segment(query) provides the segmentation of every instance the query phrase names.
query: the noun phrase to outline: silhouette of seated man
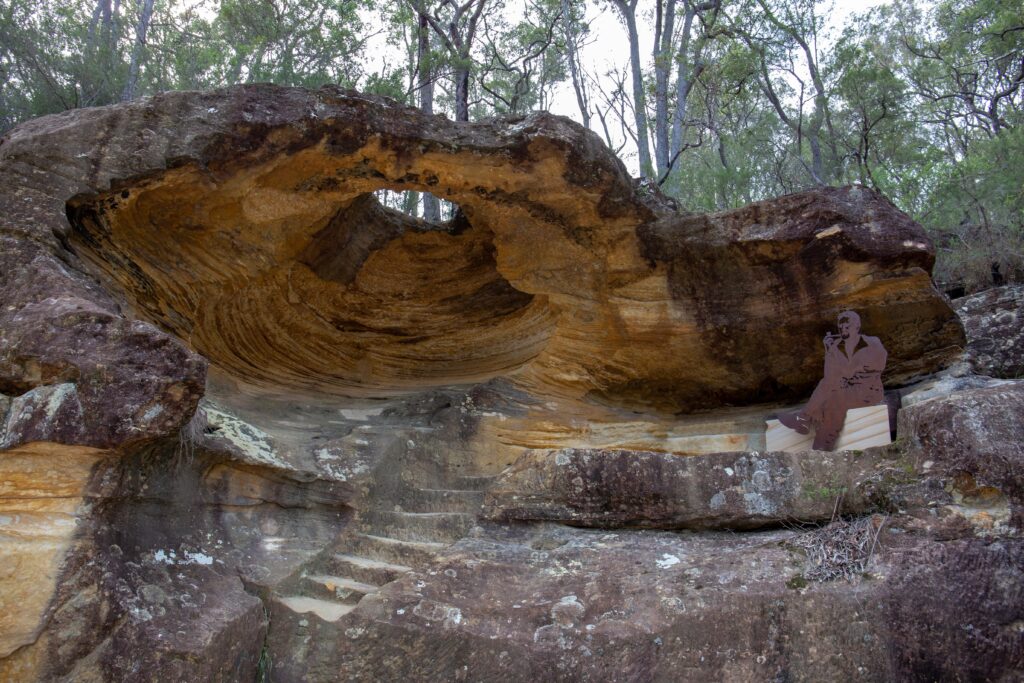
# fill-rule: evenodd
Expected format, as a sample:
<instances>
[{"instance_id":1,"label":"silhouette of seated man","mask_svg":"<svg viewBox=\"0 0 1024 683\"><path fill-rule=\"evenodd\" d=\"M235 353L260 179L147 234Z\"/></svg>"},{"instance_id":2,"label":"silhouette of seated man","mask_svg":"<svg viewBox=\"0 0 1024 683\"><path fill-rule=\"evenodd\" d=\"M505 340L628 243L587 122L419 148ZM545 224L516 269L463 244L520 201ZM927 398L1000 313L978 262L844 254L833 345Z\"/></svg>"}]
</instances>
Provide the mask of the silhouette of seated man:
<instances>
[{"instance_id":1,"label":"silhouette of seated man","mask_svg":"<svg viewBox=\"0 0 1024 683\"><path fill-rule=\"evenodd\" d=\"M813 448L817 450L833 450L844 424L847 411L854 408L877 405L884 402L884 393L881 378L888 354L878 338L860 334L861 323L858 314L852 311L845 311L838 316L839 335L828 333L824 339L825 353L824 376L815 389L807 405L801 411L779 414L778 419L783 425L802 434L808 434L811 428L815 429Z\"/></svg>"}]
</instances>

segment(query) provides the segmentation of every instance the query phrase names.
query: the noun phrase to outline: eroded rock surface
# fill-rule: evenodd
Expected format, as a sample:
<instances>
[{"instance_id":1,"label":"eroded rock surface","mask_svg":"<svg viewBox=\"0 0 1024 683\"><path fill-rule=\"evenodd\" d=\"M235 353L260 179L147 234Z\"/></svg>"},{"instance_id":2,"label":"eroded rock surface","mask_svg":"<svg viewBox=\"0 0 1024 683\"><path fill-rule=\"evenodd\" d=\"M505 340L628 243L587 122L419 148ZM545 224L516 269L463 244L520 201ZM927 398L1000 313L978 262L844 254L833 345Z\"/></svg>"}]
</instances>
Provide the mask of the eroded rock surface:
<instances>
[{"instance_id":1,"label":"eroded rock surface","mask_svg":"<svg viewBox=\"0 0 1024 683\"><path fill-rule=\"evenodd\" d=\"M613 528L702 529L752 528L785 522L816 521L843 514L862 514L875 508L871 494L886 474L903 466L898 450L874 447L864 452L834 452L776 453L742 452L682 457L668 453L636 451L567 449L558 451L528 451L490 487L482 515L496 521L553 521L580 526Z\"/></svg>"},{"instance_id":2,"label":"eroded rock surface","mask_svg":"<svg viewBox=\"0 0 1024 683\"><path fill-rule=\"evenodd\" d=\"M1004 519L1012 506L1013 523L1019 529L1024 527L1024 403L1024 382L1016 381L979 389L970 389L916 404L900 412L898 429L906 441L905 452L924 470L931 470L934 476L945 476L958 499L967 508L978 507L983 519L1001 507ZM998 521L992 518L985 521L990 524Z\"/></svg>"},{"instance_id":3,"label":"eroded rock surface","mask_svg":"<svg viewBox=\"0 0 1024 683\"><path fill-rule=\"evenodd\" d=\"M173 93L114 107L76 111L28 122L0 140L0 678L19 680L552 680L862 679L1013 678L1022 671L1019 432L1017 387L965 375L917 386L895 447L863 453L764 454L763 416L808 392L821 373L821 337L840 311L853 307L889 350L889 388L929 376L958 358L965 337L956 315L928 279L934 253L922 230L879 195L860 187L815 190L709 216L683 216L635 182L594 135L549 114L463 125L352 92L246 86L205 93ZM827 525L841 514L863 515L850 524L875 535L838 581L818 582L809 549L846 521L817 530L777 528L796 522ZM380 189L429 191L458 205L453 219L434 225L382 207L373 194ZM965 634L954 603L971 612L971 632ZM626 527L693 528L700 532L642 531Z\"/></svg>"},{"instance_id":4,"label":"eroded rock surface","mask_svg":"<svg viewBox=\"0 0 1024 683\"><path fill-rule=\"evenodd\" d=\"M1021 317L1021 312L1024 308L1024 285L1017 284L992 289L957 300L956 309L965 326L968 340L967 355L972 367L978 374L1004 378L1024 378L1024 321Z\"/></svg>"},{"instance_id":5,"label":"eroded rock surface","mask_svg":"<svg viewBox=\"0 0 1024 683\"><path fill-rule=\"evenodd\" d=\"M623 167L593 136L562 118L545 115L465 126L356 94L253 86L209 93L175 93L128 105L52 117L18 127L3 143L8 231L56 248L54 235L104 277L107 287L133 313L186 340L208 360L253 383L353 396L386 396L445 383L466 383L514 373L537 391L675 411L796 396L813 386L821 364L820 334L843 308L857 308L871 332L888 340L890 382L939 368L963 341L957 319L927 278L934 252L922 230L877 194L854 188L816 191L713 216L686 219L640 199ZM381 208L369 193L382 188L432 191L458 204L461 213L448 224L433 227ZM74 281L55 279L49 288L91 300ZM38 355L12 340L21 355Z\"/></svg>"},{"instance_id":6,"label":"eroded rock surface","mask_svg":"<svg viewBox=\"0 0 1024 683\"><path fill-rule=\"evenodd\" d=\"M803 579L809 563L799 543L816 532L776 531L737 535L723 533L687 534L534 528L529 532L491 532L486 539L467 538L453 547L447 560L422 572L408 575L364 601L343 625L312 619L301 639L273 644L281 680L396 677L412 680L458 679L475 680L639 681L888 680L944 679L951 670L965 677L996 679L1021 672L1024 638L1015 625L1022 617L1024 547L968 539L940 542L921 532L908 532L897 519L877 518L878 544L857 581L820 583ZM301 663L295 661L298 642L303 643ZM965 634L963 615L968 614L972 628Z\"/></svg>"}]
</instances>

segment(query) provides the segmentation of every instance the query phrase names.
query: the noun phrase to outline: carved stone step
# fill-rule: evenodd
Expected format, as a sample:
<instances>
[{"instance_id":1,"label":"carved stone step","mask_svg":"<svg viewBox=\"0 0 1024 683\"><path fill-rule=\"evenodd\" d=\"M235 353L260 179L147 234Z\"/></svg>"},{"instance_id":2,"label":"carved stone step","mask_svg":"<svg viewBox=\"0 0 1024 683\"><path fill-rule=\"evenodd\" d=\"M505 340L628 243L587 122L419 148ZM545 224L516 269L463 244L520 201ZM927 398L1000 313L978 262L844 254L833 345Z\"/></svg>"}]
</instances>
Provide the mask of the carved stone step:
<instances>
[{"instance_id":1,"label":"carved stone step","mask_svg":"<svg viewBox=\"0 0 1024 683\"><path fill-rule=\"evenodd\" d=\"M482 491L486 489L497 479L497 475L469 474L450 474L447 479L447 485L453 489L474 490Z\"/></svg>"},{"instance_id":2,"label":"carved stone step","mask_svg":"<svg viewBox=\"0 0 1024 683\"><path fill-rule=\"evenodd\" d=\"M364 533L358 533L351 536L350 543L346 549L352 554L414 567L426 564L434 560L437 554L448 545L444 543L407 541Z\"/></svg>"},{"instance_id":3,"label":"carved stone step","mask_svg":"<svg viewBox=\"0 0 1024 683\"><path fill-rule=\"evenodd\" d=\"M379 586L393 581L403 574L412 571L411 567L349 554L340 553L332 556L328 561L328 570L337 575L351 577L355 580Z\"/></svg>"},{"instance_id":4,"label":"carved stone step","mask_svg":"<svg viewBox=\"0 0 1024 683\"><path fill-rule=\"evenodd\" d=\"M335 622L354 608L355 604L346 604L305 596L288 596L279 598L278 602L294 612L304 614L309 613L314 614L321 619L328 622Z\"/></svg>"},{"instance_id":5,"label":"carved stone step","mask_svg":"<svg viewBox=\"0 0 1024 683\"><path fill-rule=\"evenodd\" d=\"M451 543L467 535L476 523L475 517L466 513L448 512L438 512L420 513L373 510L361 514L361 528L366 532L406 541L445 542Z\"/></svg>"},{"instance_id":6,"label":"carved stone step","mask_svg":"<svg viewBox=\"0 0 1024 683\"><path fill-rule=\"evenodd\" d=\"M405 512L460 512L476 515L480 509L485 495L482 490L470 489L455 489L433 488L421 489L417 488L403 493L398 501Z\"/></svg>"},{"instance_id":7,"label":"carved stone step","mask_svg":"<svg viewBox=\"0 0 1024 683\"><path fill-rule=\"evenodd\" d=\"M377 591L379 586L358 581L348 577L328 575L308 575L302 578L301 584L303 593L316 598L331 600L344 603L355 604L364 596Z\"/></svg>"}]
</instances>

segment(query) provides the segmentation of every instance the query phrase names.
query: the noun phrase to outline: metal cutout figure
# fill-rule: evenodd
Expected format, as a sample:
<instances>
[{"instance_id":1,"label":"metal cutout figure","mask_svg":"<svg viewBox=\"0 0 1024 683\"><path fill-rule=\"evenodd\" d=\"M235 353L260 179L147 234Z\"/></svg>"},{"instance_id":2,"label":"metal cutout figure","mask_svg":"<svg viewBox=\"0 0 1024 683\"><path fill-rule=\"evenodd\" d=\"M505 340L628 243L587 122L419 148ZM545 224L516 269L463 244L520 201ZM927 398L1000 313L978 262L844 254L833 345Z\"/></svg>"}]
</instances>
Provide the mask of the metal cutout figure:
<instances>
[{"instance_id":1,"label":"metal cutout figure","mask_svg":"<svg viewBox=\"0 0 1024 683\"><path fill-rule=\"evenodd\" d=\"M887 357L886 351L878 338L860 334L861 323L859 315L852 311L844 311L838 315L839 334L827 333L823 341L825 349L824 376L815 389L807 405L800 411L779 414L778 419L783 425L804 435L815 429L813 449L829 451L833 450L844 425L847 411L854 408L877 405L884 403L884 391L881 380Z\"/></svg>"}]
</instances>

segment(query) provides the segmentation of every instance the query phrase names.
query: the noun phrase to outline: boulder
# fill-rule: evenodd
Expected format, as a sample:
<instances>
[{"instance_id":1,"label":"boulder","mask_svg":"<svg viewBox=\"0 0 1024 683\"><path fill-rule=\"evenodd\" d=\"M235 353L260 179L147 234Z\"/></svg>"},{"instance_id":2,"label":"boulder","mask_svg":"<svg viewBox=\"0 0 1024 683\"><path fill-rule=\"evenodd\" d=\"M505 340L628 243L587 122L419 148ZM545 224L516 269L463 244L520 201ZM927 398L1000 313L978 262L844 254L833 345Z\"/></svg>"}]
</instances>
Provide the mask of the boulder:
<instances>
[{"instance_id":1,"label":"boulder","mask_svg":"<svg viewBox=\"0 0 1024 683\"><path fill-rule=\"evenodd\" d=\"M0 139L0 660L4 680L217 680L458 679L914 678L956 666L967 677L1011 677L1019 668L1020 547L1002 524L960 523L973 500L960 470L1016 501L1012 469L995 453L971 460L941 439L922 401L907 428L925 448L946 449L931 480L906 471L899 450L793 455L755 451L767 403L806 395L821 374L821 336L840 311L853 307L890 351L886 382L900 384L942 369L957 356L965 338L958 319L928 278L935 251L919 225L864 187L821 188L706 216L686 216L633 179L598 137L566 119L543 113L466 125L351 91L248 85L207 92L175 92L109 107L71 111L25 123ZM817 583L802 552L821 540L812 531L747 529L849 513L908 509L898 525L868 516L855 523L860 553L843 571L853 583ZM433 224L385 207L373 194L383 189L430 192L456 204L452 219ZM693 528L700 534L575 529L536 520L589 526ZM950 592L973 614L971 634L957 630ZM351 601L320 612L290 608L312 599ZM510 524L475 525L488 487L487 516ZM950 569L921 570L914 558L940 558ZM660 451L730 451L691 460ZM863 553L867 532L893 553ZM931 611L927 624L906 611L915 600ZM536 447L495 484L500 468L537 443ZM318 568L362 573L354 576L310 576Z\"/></svg>"},{"instance_id":2,"label":"boulder","mask_svg":"<svg viewBox=\"0 0 1024 683\"><path fill-rule=\"evenodd\" d=\"M178 432L191 418L204 391L207 361L189 349L182 341L145 322L125 318L107 297L54 257L26 240L21 245L7 236L0 260L0 298L9 303L0 312L0 392L11 396L0 429L0 449L38 441L101 448L128 447Z\"/></svg>"},{"instance_id":3,"label":"boulder","mask_svg":"<svg viewBox=\"0 0 1024 683\"><path fill-rule=\"evenodd\" d=\"M999 511L1012 507L1012 524L1019 530L1024 524L1024 419L1024 382L1015 381L984 388L963 390L917 403L900 411L898 419L898 432L904 451L917 470L942 482L943 486L954 493L958 503L984 517L1001 516Z\"/></svg>"},{"instance_id":4,"label":"boulder","mask_svg":"<svg viewBox=\"0 0 1024 683\"><path fill-rule=\"evenodd\" d=\"M1024 308L1024 284L1015 284L992 289L959 299L955 303L957 312L963 322L967 336L966 356L974 371L979 374L1011 379L1024 377L1024 320L1021 313Z\"/></svg>"},{"instance_id":5,"label":"boulder","mask_svg":"<svg viewBox=\"0 0 1024 683\"><path fill-rule=\"evenodd\" d=\"M40 382L86 382L107 370L136 421L151 413L173 387L193 406L201 371L196 358L178 358L165 386L121 380L100 339L123 338L139 352L127 368L144 375L150 328L119 329L121 316L142 320L178 337L231 376L259 386L348 397L384 397L508 375L536 393L672 412L797 397L809 391L821 372L821 336L844 308L860 310L867 331L884 339L889 352L888 382L902 382L946 365L962 344L962 330L948 303L928 279L935 252L923 229L871 190L851 187L813 190L718 214L684 217L636 189L621 163L593 134L562 118L545 114L466 125L428 116L388 100L330 88L314 91L254 84L205 93L177 92L108 108L80 110L29 122L9 132L0 148L1 211L4 235L39 252L2 285L17 291L2 327L24 331L9 339L0 381L22 392ZM459 206L453 220L435 226L381 206L372 193L381 189L434 192ZM86 367L59 354L81 347ZM179 413L166 407L158 419L173 423ZM101 281L86 285L83 271Z\"/></svg>"}]
</instances>

